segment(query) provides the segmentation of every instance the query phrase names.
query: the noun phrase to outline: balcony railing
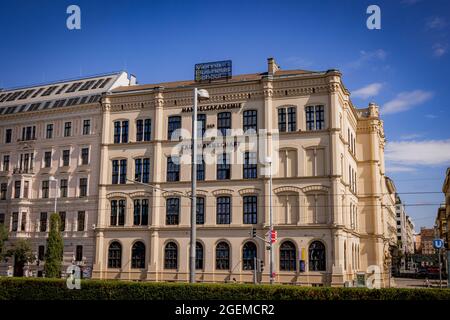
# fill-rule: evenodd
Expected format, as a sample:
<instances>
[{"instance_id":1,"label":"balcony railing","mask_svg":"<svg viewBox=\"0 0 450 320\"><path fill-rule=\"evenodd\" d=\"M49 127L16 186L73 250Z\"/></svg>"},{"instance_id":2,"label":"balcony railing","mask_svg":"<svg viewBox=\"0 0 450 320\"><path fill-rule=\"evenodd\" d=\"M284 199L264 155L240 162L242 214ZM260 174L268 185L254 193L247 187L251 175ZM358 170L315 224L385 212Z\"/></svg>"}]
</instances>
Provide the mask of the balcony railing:
<instances>
[{"instance_id":1,"label":"balcony railing","mask_svg":"<svg viewBox=\"0 0 450 320\"><path fill-rule=\"evenodd\" d=\"M13 170L13 174L32 174L34 173L33 168L14 168Z\"/></svg>"}]
</instances>

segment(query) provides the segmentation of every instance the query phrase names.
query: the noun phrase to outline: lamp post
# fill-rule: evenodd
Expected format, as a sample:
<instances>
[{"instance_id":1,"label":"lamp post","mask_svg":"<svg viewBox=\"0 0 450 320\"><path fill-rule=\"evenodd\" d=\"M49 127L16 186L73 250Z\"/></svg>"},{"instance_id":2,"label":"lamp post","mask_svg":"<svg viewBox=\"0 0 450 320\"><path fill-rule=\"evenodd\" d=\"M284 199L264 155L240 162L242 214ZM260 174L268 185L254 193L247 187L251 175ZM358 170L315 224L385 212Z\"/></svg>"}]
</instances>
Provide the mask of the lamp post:
<instances>
[{"instance_id":1,"label":"lamp post","mask_svg":"<svg viewBox=\"0 0 450 320\"><path fill-rule=\"evenodd\" d=\"M269 259L270 284L274 284L274 258L273 243L272 239L273 227L273 221L272 200L272 158L270 157L266 157L266 162L269 166L269 236L270 241L269 243L269 247L270 261Z\"/></svg>"},{"instance_id":2,"label":"lamp post","mask_svg":"<svg viewBox=\"0 0 450 320\"><path fill-rule=\"evenodd\" d=\"M49 178L50 181L54 181L55 182L55 186L54 203L54 213L58 212L56 211L57 207L57 179L55 177L51 176Z\"/></svg>"},{"instance_id":3,"label":"lamp post","mask_svg":"<svg viewBox=\"0 0 450 320\"><path fill-rule=\"evenodd\" d=\"M196 269L195 263L196 257L196 191L197 169L197 106L199 100L205 100L209 99L209 93L204 89L200 89L194 88L194 102L192 116L192 137L191 160L191 221L190 244L190 259L189 264L190 268L190 274L189 279L190 283L195 283Z\"/></svg>"}]
</instances>

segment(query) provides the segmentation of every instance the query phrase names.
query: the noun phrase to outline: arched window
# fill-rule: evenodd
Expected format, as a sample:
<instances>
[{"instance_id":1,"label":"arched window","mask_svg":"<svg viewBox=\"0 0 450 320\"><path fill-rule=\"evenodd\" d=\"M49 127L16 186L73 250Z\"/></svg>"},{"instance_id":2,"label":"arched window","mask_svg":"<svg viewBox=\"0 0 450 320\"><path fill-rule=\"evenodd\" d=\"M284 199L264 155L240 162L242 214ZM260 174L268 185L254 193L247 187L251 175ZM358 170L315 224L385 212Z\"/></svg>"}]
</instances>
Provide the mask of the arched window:
<instances>
[{"instance_id":1,"label":"arched window","mask_svg":"<svg viewBox=\"0 0 450 320\"><path fill-rule=\"evenodd\" d=\"M108 267L111 268L121 268L121 264L122 248L121 244L119 242L115 241L110 244L108 251Z\"/></svg>"},{"instance_id":2,"label":"arched window","mask_svg":"<svg viewBox=\"0 0 450 320\"><path fill-rule=\"evenodd\" d=\"M142 242L138 241L132 247L131 268L145 268L145 246Z\"/></svg>"},{"instance_id":3,"label":"arched window","mask_svg":"<svg viewBox=\"0 0 450 320\"><path fill-rule=\"evenodd\" d=\"M292 242L288 241L284 241L280 247L280 270L285 271L296 271L296 250L295 246Z\"/></svg>"},{"instance_id":4,"label":"arched window","mask_svg":"<svg viewBox=\"0 0 450 320\"><path fill-rule=\"evenodd\" d=\"M254 258L257 257L257 250L256 245L252 242L246 242L243 248L243 254L242 258L243 264L243 270L254 270Z\"/></svg>"},{"instance_id":5,"label":"arched window","mask_svg":"<svg viewBox=\"0 0 450 320\"><path fill-rule=\"evenodd\" d=\"M166 244L165 251L165 256L164 263L165 269L177 269L178 265L178 257L177 246L174 242L170 242Z\"/></svg>"},{"instance_id":6,"label":"arched window","mask_svg":"<svg viewBox=\"0 0 450 320\"><path fill-rule=\"evenodd\" d=\"M310 244L309 249L309 270L312 271L325 271L326 269L325 247L323 243L319 241L315 241Z\"/></svg>"},{"instance_id":7,"label":"arched window","mask_svg":"<svg viewBox=\"0 0 450 320\"><path fill-rule=\"evenodd\" d=\"M195 261L196 269L203 269L204 264L203 253L203 246L200 242L196 242L196 254Z\"/></svg>"},{"instance_id":8,"label":"arched window","mask_svg":"<svg viewBox=\"0 0 450 320\"><path fill-rule=\"evenodd\" d=\"M217 244L216 249L216 269L221 270L228 270L230 265L230 249L228 243L224 242L221 242Z\"/></svg>"}]
</instances>

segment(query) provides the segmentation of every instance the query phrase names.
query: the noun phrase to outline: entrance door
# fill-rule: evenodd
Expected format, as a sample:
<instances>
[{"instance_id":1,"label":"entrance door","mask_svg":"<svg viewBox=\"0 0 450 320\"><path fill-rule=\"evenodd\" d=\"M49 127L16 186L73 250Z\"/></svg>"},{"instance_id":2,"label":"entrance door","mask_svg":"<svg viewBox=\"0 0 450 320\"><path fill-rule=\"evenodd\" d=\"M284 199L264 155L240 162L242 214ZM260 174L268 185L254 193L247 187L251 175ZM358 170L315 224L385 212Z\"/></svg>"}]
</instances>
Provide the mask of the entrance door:
<instances>
[{"instance_id":1,"label":"entrance door","mask_svg":"<svg viewBox=\"0 0 450 320\"><path fill-rule=\"evenodd\" d=\"M18 260L15 256L14 259L14 274L13 272L14 277L23 277L23 275L24 263L20 261L16 261Z\"/></svg>"}]
</instances>

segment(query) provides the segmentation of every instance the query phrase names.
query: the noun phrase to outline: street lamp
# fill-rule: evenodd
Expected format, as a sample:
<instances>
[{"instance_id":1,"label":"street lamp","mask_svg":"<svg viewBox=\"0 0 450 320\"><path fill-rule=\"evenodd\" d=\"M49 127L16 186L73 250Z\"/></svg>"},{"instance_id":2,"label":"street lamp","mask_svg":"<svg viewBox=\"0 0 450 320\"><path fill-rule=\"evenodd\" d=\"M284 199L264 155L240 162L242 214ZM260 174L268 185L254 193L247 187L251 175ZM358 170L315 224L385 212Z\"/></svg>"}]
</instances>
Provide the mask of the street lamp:
<instances>
[{"instance_id":1,"label":"street lamp","mask_svg":"<svg viewBox=\"0 0 450 320\"><path fill-rule=\"evenodd\" d=\"M209 94L207 90L194 88L194 103L192 117L192 138L191 161L191 222L190 245L190 269L190 276L189 278L191 284L196 282L195 276L196 270L195 262L196 258L196 191L197 169L197 109L198 101L207 100L209 99Z\"/></svg>"},{"instance_id":2,"label":"street lamp","mask_svg":"<svg viewBox=\"0 0 450 320\"><path fill-rule=\"evenodd\" d=\"M273 227L273 222L272 201L272 158L270 157L266 157L266 162L269 166L269 240L270 238L269 246L269 250L270 258L269 262L270 276L270 284L274 284L274 258L273 243L272 239Z\"/></svg>"},{"instance_id":3,"label":"street lamp","mask_svg":"<svg viewBox=\"0 0 450 320\"><path fill-rule=\"evenodd\" d=\"M55 182L55 186L54 203L54 211L56 214L57 210L56 212L57 206L57 179L55 177L51 176L49 178L50 181L54 181Z\"/></svg>"}]
</instances>

